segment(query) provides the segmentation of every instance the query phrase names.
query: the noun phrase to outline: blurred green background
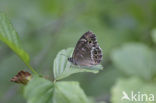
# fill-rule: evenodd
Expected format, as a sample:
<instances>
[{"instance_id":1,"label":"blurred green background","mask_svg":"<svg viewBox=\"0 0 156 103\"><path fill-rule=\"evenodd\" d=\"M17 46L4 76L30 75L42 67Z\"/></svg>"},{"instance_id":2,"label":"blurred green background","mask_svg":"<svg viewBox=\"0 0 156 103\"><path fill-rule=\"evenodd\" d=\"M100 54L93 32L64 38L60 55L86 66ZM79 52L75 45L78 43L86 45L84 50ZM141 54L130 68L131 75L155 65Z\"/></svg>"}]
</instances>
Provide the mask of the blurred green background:
<instances>
[{"instance_id":1,"label":"blurred green background","mask_svg":"<svg viewBox=\"0 0 156 103\"><path fill-rule=\"evenodd\" d=\"M140 88L138 84L133 83L133 81L140 81L148 86L149 84L153 86L155 82L156 66L156 47L155 43L156 39L156 1L154 0L76 0L7 0L0 0L0 11L5 12L8 16L18 33L24 49L30 54L32 66L40 73L52 78L53 61L57 53L61 50L70 47L74 47L82 34L90 30L96 34L99 44L103 50L103 59L102 63L105 68L97 74L87 73L81 73L75 74L63 80L74 80L79 81L81 86L89 97L94 99L97 101L106 101L106 103L118 103L116 98L120 92L115 91L125 87L120 85L125 83L130 80L132 84L127 86L133 85ZM21 86L10 82L10 80L18 71L23 70L29 71L22 61L5 45L0 41L0 103L26 103L26 101L22 95L22 90ZM149 87L150 91L156 92L156 87Z\"/></svg>"}]
</instances>

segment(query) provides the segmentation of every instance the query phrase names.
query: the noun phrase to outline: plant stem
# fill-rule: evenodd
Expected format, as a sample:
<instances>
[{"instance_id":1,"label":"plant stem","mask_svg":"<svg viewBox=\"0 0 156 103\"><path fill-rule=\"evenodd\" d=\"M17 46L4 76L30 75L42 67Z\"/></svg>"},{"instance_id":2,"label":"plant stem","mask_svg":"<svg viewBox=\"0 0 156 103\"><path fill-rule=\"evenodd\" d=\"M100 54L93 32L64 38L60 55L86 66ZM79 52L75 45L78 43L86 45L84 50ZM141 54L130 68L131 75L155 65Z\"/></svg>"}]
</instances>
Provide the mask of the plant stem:
<instances>
[{"instance_id":1,"label":"plant stem","mask_svg":"<svg viewBox=\"0 0 156 103\"><path fill-rule=\"evenodd\" d=\"M38 74L29 64L25 63L27 66L33 73L38 75Z\"/></svg>"}]
</instances>

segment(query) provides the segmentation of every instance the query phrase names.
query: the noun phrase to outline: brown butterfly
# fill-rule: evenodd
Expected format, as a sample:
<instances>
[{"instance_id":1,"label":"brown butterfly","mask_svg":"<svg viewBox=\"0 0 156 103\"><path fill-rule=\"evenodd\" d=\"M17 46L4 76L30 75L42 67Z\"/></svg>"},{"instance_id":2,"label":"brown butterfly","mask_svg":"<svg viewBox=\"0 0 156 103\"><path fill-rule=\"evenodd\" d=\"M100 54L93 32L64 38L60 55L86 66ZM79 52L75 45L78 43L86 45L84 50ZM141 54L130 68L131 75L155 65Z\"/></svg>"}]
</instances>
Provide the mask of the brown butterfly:
<instances>
[{"instance_id":1,"label":"brown butterfly","mask_svg":"<svg viewBox=\"0 0 156 103\"><path fill-rule=\"evenodd\" d=\"M80 66L92 66L96 65L100 63L102 59L102 51L97 42L95 34L93 34L93 33L89 31L84 34L82 36L77 43L73 53L72 57L68 58L68 62L69 60L72 64Z\"/></svg>"}]
</instances>

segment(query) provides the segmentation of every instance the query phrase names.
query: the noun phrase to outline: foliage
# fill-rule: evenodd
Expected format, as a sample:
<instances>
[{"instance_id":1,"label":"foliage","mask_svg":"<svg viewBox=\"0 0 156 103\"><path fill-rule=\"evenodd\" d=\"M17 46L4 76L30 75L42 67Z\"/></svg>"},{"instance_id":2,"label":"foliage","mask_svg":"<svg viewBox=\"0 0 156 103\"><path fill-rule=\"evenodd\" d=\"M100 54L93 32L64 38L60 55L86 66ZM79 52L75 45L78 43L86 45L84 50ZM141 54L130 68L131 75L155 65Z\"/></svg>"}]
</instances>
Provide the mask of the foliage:
<instances>
[{"instance_id":1,"label":"foliage","mask_svg":"<svg viewBox=\"0 0 156 103\"><path fill-rule=\"evenodd\" d=\"M79 82L56 82L56 80L64 78L74 73L79 72L98 72L99 68L100 70L102 66L101 66L96 69L96 65L93 69L92 67L93 70L81 69L77 67L71 67L72 65L68 62L66 57L65 57L60 54L66 55L68 56L72 54L73 49L69 48L69 49L60 51L54 61L54 82L49 81L43 78L39 77L39 75L36 76L34 73L33 78L26 86L24 90L24 94L28 101L28 103L89 103L89 100L83 91L80 87L78 83ZM0 15L1 21L0 19L1 25L1 32L0 39L12 49L24 62L29 67L31 67L30 70L32 70L32 72L36 73L35 70L30 66L29 65L29 59L25 57L29 57L28 54L18 47L17 34L15 34L15 31L9 22L9 21L5 15L1 13ZM10 37L15 37L14 36L17 38L12 38Z\"/></svg>"},{"instance_id":2,"label":"foliage","mask_svg":"<svg viewBox=\"0 0 156 103\"><path fill-rule=\"evenodd\" d=\"M112 103L126 103L124 102L129 103L138 103L141 101L136 102L138 101L131 101L125 100L122 101L121 99L123 95L122 93L123 91L127 93L129 96L129 97L131 96L131 92L133 92L138 95L136 95L137 100L138 100L138 96L140 96L141 99L141 94L147 94L148 98L147 96L148 100L150 96L149 95L151 94L156 95L156 90L155 83L147 83L138 78L134 77L132 78L126 79L122 79L118 80L116 85L113 87L112 92ZM149 102L147 103L153 103L153 101ZM145 100L146 100L146 98L142 98Z\"/></svg>"},{"instance_id":3,"label":"foliage","mask_svg":"<svg viewBox=\"0 0 156 103\"><path fill-rule=\"evenodd\" d=\"M89 67L91 68L76 66L72 65L68 60L67 62L67 57L70 57L72 54L73 50L72 48L68 48L68 49L60 51L56 57L54 61L54 65L53 70L54 74L54 78L57 80L64 78L74 73L81 72L90 72L97 73L98 71L99 70L103 68L101 65L98 65L94 67ZM83 69L84 68L86 69Z\"/></svg>"},{"instance_id":4,"label":"foliage","mask_svg":"<svg viewBox=\"0 0 156 103\"><path fill-rule=\"evenodd\" d=\"M8 48L11 48L24 62L31 70L32 68L29 63L30 62L28 54L20 47L19 41L17 33L14 29L12 25L9 21L5 14L1 13L0 14L0 40L2 41L10 47ZM36 73L35 71L32 72Z\"/></svg>"},{"instance_id":5,"label":"foliage","mask_svg":"<svg viewBox=\"0 0 156 103\"><path fill-rule=\"evenodd\" d=\"M112 59L114 63L118 68L119 69L124 72L128 75L130 76L134 75L132 76L137 76L147 80L151 80L154 74L155 76L156 72L156 68L155 70L156 65L155 63L156 59L156 55L155 54L150 48L143 44L138 44L134 43L132 44L127 44L125 45L121 48L117 50L113 51L112 55Z\"/></svg>"},{"instance_id":6,"label":"foliage","mask_svg":"<svg viewBox=\"0 0 156 103\"><path fill-rule=\"evenodd\" d=\"M150 48L143 44L134 43L128 44L125 45L121 48L114 51L113 50L112 57L113 62L117 67L119 69L127 75L131 77L132 78L126 79L120 78L112 89L112 103L138 103L141 101L138 101L138 95L140 99L141 97L141 93L145 94L149 96L149 94L156 95L155 81L153 79L155 78L156 70L156 66L155 62L156 60L156 56L153 50L150 49ZM137 101L121 100L121 99L123 96L122 92L126 92L129 96L133 95L130 93L134 92L137 96L135 96L137 99ZM143 101L145 101L147 99L143 97ZM153 101L148 101L149 103L153 103ZM151 81L152 79L152 83ZM150 97L146 97L148 98Z\"/></svg>"},{"instance_id":7,"label":"foliage","mask_svg":"<svg viewBox=\"0 0 156 103\"><path fill-rule=\"evenodd\" d=\"M1 13L0 14L0 40L4 42L6 44L18 55L19 55L19 56L24 62L28 64L29 62L29 57L27 53L23 50L21 48L19 42L18 36L12 25L9 21L5 14Z\"/></svg>"},{"instance_id":8,"label":"foliage","mask_svg":"<svg viewBox=\"0 0 156 103\"><path fill-rule=\"evenodd\" d=\"M25 87L25 91L24 92L26 97L28 101L28 103L66 103L89 103L89 101L83 91L79 86L78 82L56 82L55 84L55 81L66 77L74 73L81 72L98 72L98 65L96 70L96 67L92 68L94 70L81 69L81 67L77 68L69 67L72 66L67 60L67 59L64 55L70 56L73 50L74 49L68 48L70 49L60 51L56 57L56 58L54 61L54 69L53 67L54 73L54 81L53 83L50 81L37 76L32 79L29 84ZM33 89L34 88L36 89Z\"/></svg>"},{"instance_id":9,"label":"foliage","mask_svg":"<svg viewBox=\"0 0 156 103\"><path fill-rule=\"evenodd\" d=\"M80 87L78 83L79 82L59 82L53 83L50 81L43 78L37 77L37 76L33 78L25 88L25 90L24 94L28 101L28 103L89 103L86 96L83 91Z\"/></svg>"}]
</instances>

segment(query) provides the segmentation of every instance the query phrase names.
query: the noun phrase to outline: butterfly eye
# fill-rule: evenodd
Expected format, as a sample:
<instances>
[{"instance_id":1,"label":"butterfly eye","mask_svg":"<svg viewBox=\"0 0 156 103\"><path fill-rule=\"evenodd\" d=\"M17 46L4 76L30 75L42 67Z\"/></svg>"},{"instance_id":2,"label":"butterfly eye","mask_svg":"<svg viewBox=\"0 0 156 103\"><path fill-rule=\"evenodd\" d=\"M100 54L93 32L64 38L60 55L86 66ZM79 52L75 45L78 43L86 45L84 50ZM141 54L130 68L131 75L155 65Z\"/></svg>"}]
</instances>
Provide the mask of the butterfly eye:
<instances>
[{"instance_id":1,"label":"butterfly eye","mask_svg":"<svg viewBox=\"0 0 156 103\"><path fill-rule=\"evenodd\" d=\"M87 41L90 43L92 43L92 40L90 39Z\"/></svg>"},{"instance_id":2,"label":"butterfly eye","mask_svg":"<svg viewBox=\"0 0 156 103\"><path fill-rule=\"evenodd\" d=\"M89 43L92 43L90 39Z\"/></svg>"}]
</instances>

